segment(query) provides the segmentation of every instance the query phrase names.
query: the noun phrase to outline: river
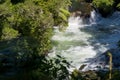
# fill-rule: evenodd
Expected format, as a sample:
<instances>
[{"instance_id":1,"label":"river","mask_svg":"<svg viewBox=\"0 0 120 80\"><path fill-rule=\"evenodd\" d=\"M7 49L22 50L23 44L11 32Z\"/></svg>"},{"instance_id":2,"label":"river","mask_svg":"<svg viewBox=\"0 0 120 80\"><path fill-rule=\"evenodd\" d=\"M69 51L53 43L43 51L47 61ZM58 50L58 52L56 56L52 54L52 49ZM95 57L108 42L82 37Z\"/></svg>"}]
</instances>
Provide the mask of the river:
<instances>
[{"instance_id":1,"label":"river","mask_svg":"<svg viewBox=\"0 0 120 80\"><path fill-rule=\"evenodd\" d=\"M78 17L70 17L68 23L69 21L69 26L67 28L64 32L59 31L59 30L56 26L54 32L55 33L53 37L52 36L52 41L54 42L52 51L49 55L52 57L55 57L56 54L58 54L64 57L69 61L72 66L71 69L77 68L77 69L83 64L88 64L90 60L91 59L99 55L112 48L117 48L117 43L120 39L120 12L114 12L113 15L107 18L104 18L99 15L99 14L94 11L91 12L91 17L89 19L83 20L82 18Z\"/></svg>"}]
</instances>

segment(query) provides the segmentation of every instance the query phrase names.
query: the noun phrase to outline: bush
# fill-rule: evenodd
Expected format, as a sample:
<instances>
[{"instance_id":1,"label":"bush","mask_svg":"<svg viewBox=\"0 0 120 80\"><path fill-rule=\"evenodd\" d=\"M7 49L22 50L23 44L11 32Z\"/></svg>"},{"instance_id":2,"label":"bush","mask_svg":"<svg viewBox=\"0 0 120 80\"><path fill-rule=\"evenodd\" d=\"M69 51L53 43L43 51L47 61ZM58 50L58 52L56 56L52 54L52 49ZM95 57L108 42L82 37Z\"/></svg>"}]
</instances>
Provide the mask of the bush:
<instances>
[{"instance_id":1,"label":"bush","mask_svg":"<svg viewBox=\"0 0 120 80\"><path fill-rule=\"evenodd\" d=\"M0 75L0 79L3 80L27 80L25 79L30 80L66 80L66 79L68 80L69 78L69 71L66 69L69 68L70 65L69 64L65 59L58 55L56 58L53 58L51 59L44 56L37 56L33 58L34 57L25 57L25 56L20 58L20 55L19 58L16 59L16 63L14 67L12 67L16 69L16 71L13 70L15 69L11 69L11 73L12 71L15 72L15 74L11 74L11 75L7 77L3 75L2 78ZM9 63L5 63L5 62L1 64L0 65L5 64L4 66L4 68L6 64L15 64L9 61ZM2 67L0 67L1 68L5 70L4 72L8 70L6 69L5 69Z\"/></svg>"},{"instance_id":2,"label":"bush","mask_svg":"<svg viewBox=\"0 0 120 80\"><path fill-rule=\"evenodd\" d=\"M120 12L120 2L117 6L117 10L119 10Z\"/></svg>"},{"instance_id":3,"label":"bush","mask_svg":"<svg viewBox=\"0 0 120 80\"><path fill-rule=\"evenodd\" d=\"M1 40L9 40L17 37L18 35L18 31L13 29L14 28L6 27L8 26L4 27L2 30L2 33Z\"/></svg>"},{"instance_id":4,"label":"bush","mask_svg":"<svg viewBox=\"0 0 120 80\"><path fill-rule=\"evenodd\" d=\"M23 71L24 70L28 70L30 75L31 80L39 79L39 77L43 79L42 80L46 77L52 80L58 78L60 78L60 80L68 77L68 73L67 66L64 65L67 63L67 62L60 57L55 59L46 59L46 55L48 54L52 47L51 46L51 39L53 32L53 26L56 25L62 26L67 24L67 20L69 15L70 15L68 11L67 10L69 4L70 6L70 0L23 0L7 0L2 4L0 4L0 55L0 68L4 69L8 68L9 70L6 71L11 71L15 74L16 74L16 70L15 69ZM0 75L0 79L3 80L10 80L9 78L2 79ZM4 56L8 56L6 57L1 57L1 55ZM15 80L16 79L12 79L11 77L11 80ZM26 80L26 76L24 79ZM31 78L33 77L34 79Z\"/></svg>"},{"instance_id":5,"label":"bush","mask_svg":"<svg viewBox=\"0 0 120 80\"><path fill-rule=\"evenodd\" d=\"M51 48L51 42L50 40L52 36L53 32L53 26L56 25L63 26L67 26L67 21L70 14L69 13L67 10L68 5L70 5L70 1L68 0L67 0L64 2L63 0L59 1L53 0L25 0L27 1L21 0L16 0L18 1L10 0L12 1L7 1L3 4L0 5L0 25L0 39L3 40L11 40L14 38L25 40L29 47L30 48L24 48L27 49L29 53L30 52L34 53L36 50L35 54L36 53L40 54L38 55L48 53ZM21 48L20 48L19 52L23 52ZM17 5L11 5L15 3ZM21 43L19 40L17 43ZM35 45L30 45L33 43ZM17 49L16 52L17 53L18 53ZM25 46L24 44L23 46ZM17 4L18 3L20 4Z\"/></svg>"},{"instance_id":6,"label":"bush","mask_svg":"<svg viewBox=\"0 0 120 80\"><path fill-rule=\"evenodd\" d=\"M98 10L100 14L101 12L101 14L103 17L107 17L109 15L113 12L113 7L114 1L112 0L93 0L93 3L92 1L94 8L95 6Z\"/></svg>"}]
</instances>

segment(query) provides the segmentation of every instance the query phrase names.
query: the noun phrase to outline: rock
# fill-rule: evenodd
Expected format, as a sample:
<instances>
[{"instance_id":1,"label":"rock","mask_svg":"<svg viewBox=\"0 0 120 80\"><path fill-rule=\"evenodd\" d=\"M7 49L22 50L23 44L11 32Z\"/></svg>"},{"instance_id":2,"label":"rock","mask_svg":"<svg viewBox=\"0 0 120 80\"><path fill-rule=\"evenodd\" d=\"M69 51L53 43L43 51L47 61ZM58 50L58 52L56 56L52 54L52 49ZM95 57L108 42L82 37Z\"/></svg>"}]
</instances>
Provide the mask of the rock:
<instances>
[{"instance_id":1,"label":"rock","mask_svg":"<svg viewBox=\"0 0 120 80\"><path fill-rule=\"evenodd\" d=\"M85 64L84 64L80 66L79 70L85 69L83 68L87 65Z\"/></svg>"},{"instance_id":2,"label":"rock","mask_svg":"<svg viewBox=\"0 0 120 80\"><path fill-rule=\"evenodd\" d=\"M89 64L85 66L84 71L93 70L105 70L106 71L107 70L108 72L109 68L109 59L108 52L112 54L112 64L113 64L112 68L115 69L119 69L120 65L120 49L118 48L114 49L110 49L108 50L102 54L98 56L91 60Z\"/></svg>"},{"instance_id":3,"label":"rock","mask_svg":"<svg viewBox=\"0 0 120 80\"><path fill-rule=\"evenodd\" d=\"M81 16L82 14L82 12L80 11L74 11L76 12L72 12L71 15L71 16L78 17L76 16Z\"/></svg>"},{"instance_id":4,"label":"rock","mask_svg":"<svg viewBox=\"0 0 120 80\"><path fill-rule=\"evenodd\" d=\"M79 16L85 18L90 17L90 14L93 9L91 6L91 3L88 3L84 0L73 0L72 3L71 8L70 6L69 10L71 13L71 15L76 16L74 17ZM87 0L87 1L88 1L89 0Z\"/></svg>"}]
</instances>

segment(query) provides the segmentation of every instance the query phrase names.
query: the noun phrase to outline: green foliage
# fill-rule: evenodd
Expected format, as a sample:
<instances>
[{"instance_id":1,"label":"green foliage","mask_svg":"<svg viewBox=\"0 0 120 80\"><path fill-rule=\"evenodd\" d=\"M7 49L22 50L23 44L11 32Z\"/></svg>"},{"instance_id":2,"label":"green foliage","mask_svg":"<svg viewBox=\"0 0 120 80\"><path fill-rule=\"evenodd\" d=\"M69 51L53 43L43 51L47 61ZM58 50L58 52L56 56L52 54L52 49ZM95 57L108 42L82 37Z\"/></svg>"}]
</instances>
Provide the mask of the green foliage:
<instances>
[{"instance_id":1,"label":"green foliage","mask_svg":"<svg viewBox=\"0 0 120 80\"><path fill-rule=\"evenodd\" d=\"M74 70L71 75L71 80L100 80L96 73L93 71L89 71L81 72L78 70Z\"/></svg>"},{"instance_id":2,"label":"green foliage","mask_svg":"<svg viewBox=\"0 0 120 80\"><path fill-rule=\"evenodd\" d=\"M71 75L71 80L83 80L83 79L80 72L78 70L74 70Z\"/></svg>"},{"instance_id":3,"label":"green foliage","mask_svg":"<svg viewBox=\"0 0 120 80\"><path fill-rule=\"evenodd\" d=\"M66 22L67 22L68 19L67 19L70 14L68 11L62 8L61 7L59 14L58 13L59 19L60 17L62 22L62 20Z\"/></svg>"},{"instance_id":4,"label":"green foliage","mask_svg":"<svg viewBox=\"0 0 120 80\"><path fill-rule=\"evenodd\" d=\"M112 6L113 4L113 0L98 0L100 1L96 0L93 0L93 4L97 7L99 8Z\"/></svg>"},{"instance_id":5,"label":"green foliage","mask_svg":"<svg viewBox=\"0 0 120 80\"><path fill-rule=\"evenodd\" d=\"M115 5L116 4L120 3L120 0L114 0Z\"/></svg>"},{"instance_id":6,"label":"green foliage","mask_svg":"<svg viewBox=\"0 0 120 80\"><path fill-rule=\"evenodd\" d=\"M7 77L3 75L3 77L0 76L0 79L7 80L27 80L25 79L30 80L60 80L69 79L69 73L67 69L68 67L69 69L69 64L65 59L58 55L56 58L51 58L53 59L47 58L44 56L37 56L33 58L34 57L25 57L25 55L23 59L23 57L19 58L16 59L16 65L14 66L17 70L17 73ZM3 64L14 64L14 63L9 61L9 62L6 63L6 62L3 63L2 61L1 65ZM3 69L5 68L0 67ZM5 66L7 65L3 65ZM7 69L6 70L7 72Z\"/></svg>"},{"instance_id":7,"label":"green foliage","mask_svg":"<svg viewBox=\"0 0 120 80\"><path fill-rule=\"evenodd\" d=\"M119 80L120 78L119 74L120 76L120 70L113 70L111 74L112 74L111 79L109 79L109 71L91 71L93 70L81 72L78 70L74 70L71 75L71 80Z\"/></svg>"},{"instance_id":8,"label":"green foliage","mask_svg":"<svg viewBox=\"0 0 120 80\"><path fill-rule=\"evenodd\" d=\"M1 40L9 40L17 37L18 35L18 31L17 31L12 28L6 26L6 28L5 26L2 30L2 33Z\"/></svg>"},{"instance_id":9,"label":"green foliage","mask_svg":"<svg viewBox=\"0 0 120 80\"><path fill-rule=\"evenodd\" d=\"M22 71L27 70L25 74L21 75L23 74L18 75L20 79L21 80L36 80L34 79L39 80L39 79L44 80L55 80L57 79L62 80L68 78L68 76L69 72L68 72L67 68L69 65L67 61L61 57L59 56L56 58L52 59L48 59L44 56L48 54L48 53L52 47L51 44L51 39L53 32L53 26L56 25L63 26L67 24L67 20L70 14L67 10L69 5L70 5L70 0L22 0L6 0L5 2L1 2L0 7L0 54L1 52L0 59L0 66L3 70L2 72L4 73L9 71L13 71L14 74L17 74L14 69L20 70ZM5 77L4 76L3 80L17 80L19 79L12 79L13 75L11 78ZM0 80L2 80L2 78L0 75ZM28 78L24 77L27 76Z\"/></svg>"},{"instance_id":10,"label":"green foliage","mask_svg":"<svg viewBox=\"0 0 120 80\"><path fill-rule=\"evenodd\" d=\"M1 18L2 17L0 21L2 22L0 23L2 23L0 27L1 27L0 29L1 37L0 35L2 41L3 40L9 40L13 38L18 38L23 37L23 38L27 37L31 39L33 39L31 40L35 42L29 42L31 41L27 39L29 48L27 49L28 51L32 49L36 50L36 52L42 54L49 50L50 48L50 39L52 35L52 27L53 25L52 16L50 16L50 13L41 13L41 9L37 6L36 6L31 3L27 5L27 1L26 3L23 4L23 3L16 5L12 6L7 4L5 5L8 5L7 10L9 10L9 12L4 11L4 5L2 9L3 9L3 10L1 14ZM29 45L32 43L36 43L37 45L35 46ZM20 34L19 36L21 37L17 37L18 34ZM17 53L19 52L17 51L16 51ZM23 46L25 46L24 44Z\"/></svg>"},{"instance_id":11,"label":"green foliage","mask_svg":"<svg viewBox=\"0 0 120 80\"><path fill-rule=\"evenodd\" d=\"M113 11L113 7L114 1L112 0L93 0L93 2L92 2L95 8L96 7L102 15L103 16L105 17Z\"/></svg>"},{"instance_id":12,"label":"green foliage","mask_svg":"<svg viewBox=\"0 0 120 80\"><path fill-rule=\"evenodd\" d=\"M36 4L43 8L43 10L48 9L46 10L50 11L50 14L51 12L54 20L54 25L56 26L60 25L58 26L62 25L60 26L67 26L67 23L64 19L68 20L66 19L68 18L70 14L67 10L68 10L68 6L71 4L70 1L71 0L64 0L66 1L62 0L57 1L55 0L45 0L47 1L41 0L33 0L35 4ZM61 9L64 9L64 13L63 10L61 13ZM62 15L62 16L59 15L63 14ZM43 5L44 4L46 5ZM65 14L66 13L68 14Z\"/></svg>"},{"instance_id":13,"label":"green foliage","mask_svg":"<svg viewBox=\"0 0 120 80\"><path fill-rule=\"evenodd\" d=\"M117 9L120 10L120 3L117 5Z\"/></svg>"},{"instance_id":14,"label":"green foliage","mask_svg":"<svg viewBox=\"0 0 120 80\"><path fill-rule=\"evenodd\" d=\"M66 27L67 25L68 27L68 18L70 15L70 13L66 10L62 8L60 8L60 10L58 14L57 20L53 21L55 22L55 25L59 25L60 26L59 29L64 31Z\"/></svg>"},{"instance_id":15,"label":"green foliage","mask_svg":"<svg viewBox=\"0 0 120 80\"><path fill-rule=\"evenodd\" d=\"M32 53L34 51L40 55L41 54L48 53L51 48L51 43L50 39L52 35L53 29L51 28L55 25L63 26L62 27L67 25L67 20L70 14L69 13L67 10L67 8L70 4L70 0L63 1L63 0L58 1L54 0L25 0L27 1L19 0L15 1L13 0L9 0L11 1L6 1L5 4L0 5L0 24L0 34L1 40L4 39L9 40L13 38L22 38L22 40L26 40L27 46L29 46L29 48L24 48L27 49L29 53L29 50L33 50ZM19 47L21 49L19 50L21 53L22 49L22 48ZM33 43L34 43L34 46L30 44ZM21 43L19 40L17 43L19 42L21 45ZM12 5L12 4L16 4L17 5ZM7 26L7 28L5 27L3 26ZM16 52L18 52L17 49ZM24 44L23 46L25 46ZM17 4L18 3L20 4Z\"/></svg>"}]
</instances>

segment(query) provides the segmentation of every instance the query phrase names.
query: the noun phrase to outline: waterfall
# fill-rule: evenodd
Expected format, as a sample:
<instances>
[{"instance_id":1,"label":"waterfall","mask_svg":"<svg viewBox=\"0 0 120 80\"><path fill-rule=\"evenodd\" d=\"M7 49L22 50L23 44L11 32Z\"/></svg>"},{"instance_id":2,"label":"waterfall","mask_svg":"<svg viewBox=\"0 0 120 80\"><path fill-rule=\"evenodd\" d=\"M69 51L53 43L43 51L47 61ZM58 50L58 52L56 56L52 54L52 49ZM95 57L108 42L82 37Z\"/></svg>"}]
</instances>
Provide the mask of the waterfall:
<instances>
[{"instance_id":1,"label":"waterfall","mask_svg":"<svg viewBox=\"0 0 120 80\"><path fill-rule=\"evenodd\" d=\"M69 25L65 31L66 32L61 32L57 29L59 28L55 28L55 33L53 37L52 36L52 41L56 42L55 43L53 47L53 49L51 53L49 54L51 57L55 57L56 54L59 54L64 57L70 62L72 66L71 69L76 68L78 69L82 64L88 64L90 59L93 58L98 55L103 53L108 50L108 49L117 47L116 43L117 43L120 38L120 19L120 12L115 12L111 17L107 18L103 18L98 14L94 11L91 12L91 17L89 19L89 25L87 22L86 24L84 23L82 18L78 17L70 17L69 20Z\"/></svg>"},{"instance_id":2,"label":"waterfall","mask_svg":"<svg viewBox=\"0 0 120 80\"><path fill-rule=\"evenodd\" d=\"M99 14L94 10L90 12L92 13L91 14L89 20L90 24L96 24L96 22L100 20L101 17L100 14Z\"/></svg>"}]
</instances>

